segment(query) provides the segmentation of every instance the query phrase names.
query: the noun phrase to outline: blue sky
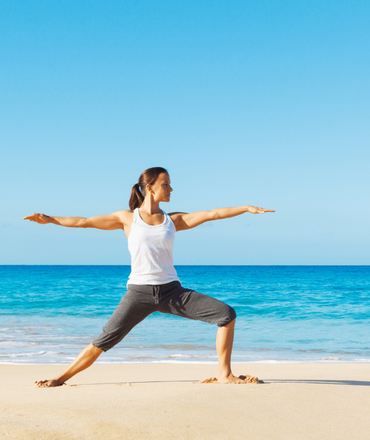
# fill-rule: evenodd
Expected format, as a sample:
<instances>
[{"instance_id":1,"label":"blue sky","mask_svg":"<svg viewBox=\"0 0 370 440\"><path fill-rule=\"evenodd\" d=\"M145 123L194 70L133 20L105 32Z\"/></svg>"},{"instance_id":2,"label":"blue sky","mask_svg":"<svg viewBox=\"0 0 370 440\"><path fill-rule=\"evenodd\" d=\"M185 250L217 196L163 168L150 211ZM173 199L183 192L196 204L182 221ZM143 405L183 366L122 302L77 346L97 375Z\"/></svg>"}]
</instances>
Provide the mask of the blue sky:
<instances>
[{"instance_id":1,"label":"blue sky","mask_svg":"<svg viewBox=\"0 0 370 440\"><path fill-rule=\"evenodd\" d=\"M175 262L179 264L370 264L369 203L370 121L370 3L363 1L109 1L5 1L1 2L0 27L1 44L0 107L1 178L0 264L130 264L125 235L119 231L76 230L21 221L23 216L36 212L64 216L92 216L127 208L131 188L146 167L163 166L169 169L174 189L171 203L162 207L167 211L189 211L250 204L277 210L275 214L249 215L213 223L176 235Z\"/></svg>"}]
</instances>

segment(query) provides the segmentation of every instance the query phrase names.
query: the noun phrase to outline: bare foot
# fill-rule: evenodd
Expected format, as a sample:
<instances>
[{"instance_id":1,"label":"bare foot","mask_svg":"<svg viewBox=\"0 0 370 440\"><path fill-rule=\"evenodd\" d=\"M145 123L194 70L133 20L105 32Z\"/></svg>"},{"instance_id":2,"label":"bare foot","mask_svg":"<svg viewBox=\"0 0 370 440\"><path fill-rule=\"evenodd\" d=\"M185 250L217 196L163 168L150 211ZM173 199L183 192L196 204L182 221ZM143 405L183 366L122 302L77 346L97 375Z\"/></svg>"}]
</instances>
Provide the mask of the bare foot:
<instances>
[{"instance_id":1,"label":"bare foot","mask_svg":"<svg viewBox=\"0 0 370 440\"><path fill-rule=\"evenodd\" d=\"M223 384L245 384L249 383L256 384L265 383L261 380L260 380L256 377L251 376L247 375L247 376L242 375L238 377L234 376L232 374L224 378L221 378L217 379L216 377L212 377L198 382L196 383L202 383Z\"/></svg>"},{"instance_id":2,"label":"bare foot","mask_svg":"<svg viewBox=\"0 0 370 440\"><path fill-rule=\"evenodd\" d=\"M43 388L56 387L66 385L64 382L61 382L55 379L51 380L47 380L35 381L34 386L34 387Z\"/></svg>"},{"instance_id":3,"label":"bare foot","mask_svg":"<svg viewBox=\"0 0 370 440\"><path fill-rule=\"evenodd\" d=\"M245 383L262 384L265 382L263 380L259 380L258 377L256 377L248 375L244 376L245 375L240 375L239 378L243 380L244 380Z\"/></svg>"},{"instance_id":4,"label":"bare foot","mask_svg":"<svg viewBox=\"0 0 370 440\"><path fill-rule=\"evenodd\" d=\"M245 376L237 377L231 374L229 376L220 378L218 379L218 383L223 384L243 384L247 383L244 379Z\"/></svg>"},{"instance_id":5,"label":"bare foot","mask_svg":"<svg viewBox=\"0 0 370 440\"><path fill-rule=\"evenodd\" d=\"M218 383L218 381L216 377L211 377L209 378L195 382L195 383L199 384L212 383L212 384L214 383Z\"/></svg>"}]
</instances>

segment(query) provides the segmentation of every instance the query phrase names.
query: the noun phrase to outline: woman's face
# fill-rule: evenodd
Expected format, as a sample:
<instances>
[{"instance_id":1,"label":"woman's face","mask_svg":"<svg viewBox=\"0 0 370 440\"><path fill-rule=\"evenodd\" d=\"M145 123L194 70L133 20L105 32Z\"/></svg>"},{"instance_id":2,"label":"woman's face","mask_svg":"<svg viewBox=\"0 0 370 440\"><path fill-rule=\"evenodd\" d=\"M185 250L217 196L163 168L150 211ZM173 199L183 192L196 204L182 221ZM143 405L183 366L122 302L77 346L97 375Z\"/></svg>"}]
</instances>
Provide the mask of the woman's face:
<instances>
[{"instance_id":1,"label":"woman's face","mask_svg":"<svg viewBox=\"0 0 370 440\"><path fill-rule=\"evenodd\" d=\"M148 187L147 187L154 197L157 202L169 202L170 200L171 193L173 190L171 186L170 177L167 173L161 173L154 184Z\"/></svg>"}]
</instances>

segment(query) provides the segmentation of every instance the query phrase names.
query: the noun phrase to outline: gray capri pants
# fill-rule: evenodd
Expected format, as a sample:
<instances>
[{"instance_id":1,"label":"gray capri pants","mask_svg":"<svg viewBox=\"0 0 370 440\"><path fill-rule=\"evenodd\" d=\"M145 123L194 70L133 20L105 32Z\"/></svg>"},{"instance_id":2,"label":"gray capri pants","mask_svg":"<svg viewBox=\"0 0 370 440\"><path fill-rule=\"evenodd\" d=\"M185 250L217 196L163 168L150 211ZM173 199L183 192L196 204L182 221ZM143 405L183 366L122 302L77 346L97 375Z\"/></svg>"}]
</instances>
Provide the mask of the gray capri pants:
<instances>
[{"instance_id":1,"label":"gray capri pants","mask_svg":"<svg viewBox=\"0 0 370 440\"><path fill-rule=\"evenodd\" d=\"M153 312L158 312L175 315L195 320L198 320L213 324L217 324L219 327L227 325L236 318L236 313L234 309L226 304L216 299L189 289L183 288L178 280L162 285L137 285L129 284L127 292L123 297L119 304L103 329L102 333L93 340L93 345L98 348L107 351L121 341L131 330L135 326Z\"/></svg>"}]
</instances>

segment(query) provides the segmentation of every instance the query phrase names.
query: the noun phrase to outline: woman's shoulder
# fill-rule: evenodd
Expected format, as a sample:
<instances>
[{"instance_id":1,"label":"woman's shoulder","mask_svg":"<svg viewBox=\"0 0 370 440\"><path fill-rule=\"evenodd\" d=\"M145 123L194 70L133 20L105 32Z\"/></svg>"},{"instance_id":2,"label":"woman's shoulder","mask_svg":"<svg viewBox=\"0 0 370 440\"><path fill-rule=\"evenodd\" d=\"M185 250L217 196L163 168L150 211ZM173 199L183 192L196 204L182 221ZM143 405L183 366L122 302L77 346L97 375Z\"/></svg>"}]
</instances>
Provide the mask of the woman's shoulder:
<instances>
[{"instance_id":1,"label":"woman's shoulder","mask_svg":"<svg viewBox=\"0 0 370 440\"><path fill-rule=\"evenodd\" d=\"M114 213L117 215L132 215L134 212L134 210L119 210Z\"/></svg>"},{"instance_id":2,"label":"woman's shoulder","mask_svg":"<svg viewBox=\"0 0 370 440\"><path fill-rule=\"evenodd\" d=\"M185 212L173 212L166 214L172 218L172 220L173 220L180 217L185 214L188 214Z\"/></svg>"},{"instance_id":3,"label":"woman's shoulder","mask_svg":"<svg viewBox=\"0 0 370 440\"><path fill-rule=\"evenodd\" d=\"M134 213L134 211L132 210L118 210L120 211L116 211L114 214L118 217L125 223L128 221L132 220Z\"/></svg>"},{"instance_id":4,"label":"woman's shoulder","mask_svg":"<svg viewBox=\"0 0 370 440\"><path fill-rule=\"evenodd\" d=\"M181 220L183 215L187 213L184 212L172 212L167 214L171 219L175 226L176 227L177 227L177 223L182 221Z\"/></svg>"}]
</instances>

